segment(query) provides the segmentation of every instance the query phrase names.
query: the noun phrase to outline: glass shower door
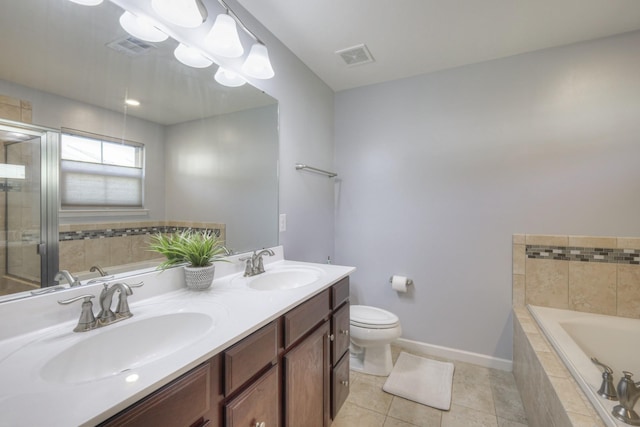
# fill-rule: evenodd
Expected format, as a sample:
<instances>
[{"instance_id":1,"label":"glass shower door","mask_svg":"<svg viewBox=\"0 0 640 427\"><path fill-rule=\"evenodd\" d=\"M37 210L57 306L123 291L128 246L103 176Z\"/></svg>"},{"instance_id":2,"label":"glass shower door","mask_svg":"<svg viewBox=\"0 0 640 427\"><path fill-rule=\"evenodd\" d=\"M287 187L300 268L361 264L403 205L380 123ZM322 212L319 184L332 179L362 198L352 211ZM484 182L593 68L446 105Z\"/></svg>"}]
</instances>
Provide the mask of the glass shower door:
<instances>
[{"instance_id":1,"label":"glass shower door","mask_svg":"<svg viewBox=\"0 0 640 427\"><path fill-rule=\"evenodd\" d=\"M0 295L37 289L50 283L51 274L50 267L56 268L49 259L49 252L56 253L57 241L54 248L50 248L50 239L53 235L48 226L49 203L47 186L47 141L55 138L55 134L33 127L16 127L0 124L0 224Z\"/></svg>"}]
</instances>

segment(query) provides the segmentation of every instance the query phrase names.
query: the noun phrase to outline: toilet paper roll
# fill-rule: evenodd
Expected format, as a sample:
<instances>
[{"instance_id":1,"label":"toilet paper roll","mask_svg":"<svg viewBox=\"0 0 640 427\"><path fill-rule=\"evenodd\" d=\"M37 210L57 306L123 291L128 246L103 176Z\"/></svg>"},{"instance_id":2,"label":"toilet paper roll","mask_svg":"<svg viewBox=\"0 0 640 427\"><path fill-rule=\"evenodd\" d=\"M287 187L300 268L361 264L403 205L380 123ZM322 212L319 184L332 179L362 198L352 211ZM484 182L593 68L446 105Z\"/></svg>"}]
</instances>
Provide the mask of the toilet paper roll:
<instances>
[{"instance_id":1,"label":"toilet paper roll","mask_svg":"<svg viewBox=\"0 0 640 427\"><path fill-rule=\"evenodd\" d=\"M398 292L402 292L403 293L407 292L407 286L409 283L409 281L407 277L398 275L394 275L391 279L392 289Z\"/></svg>"}]
</instances>

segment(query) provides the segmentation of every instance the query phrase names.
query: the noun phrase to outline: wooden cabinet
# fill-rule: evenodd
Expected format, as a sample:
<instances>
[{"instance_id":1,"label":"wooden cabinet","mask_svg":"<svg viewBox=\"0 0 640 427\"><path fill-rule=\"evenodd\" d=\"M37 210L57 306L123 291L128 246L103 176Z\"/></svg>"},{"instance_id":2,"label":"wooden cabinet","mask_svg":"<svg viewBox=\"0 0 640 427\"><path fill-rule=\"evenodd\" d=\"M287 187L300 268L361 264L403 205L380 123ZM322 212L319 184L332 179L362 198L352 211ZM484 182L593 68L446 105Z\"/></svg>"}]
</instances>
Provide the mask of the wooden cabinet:
<instances>
[{"instance_id":1,"label":"wooden cabinet","mask_svg":"<svg viewBox=\"0 0 640 427\"><path fill-rule=\"evenodd\" d=\"M331 419L335 419L340 409L347 398L349 393L349 367L350 323L349 284L349 278L347 277L336 284L331 288L332 294L331 339Z\"/></svg>"},{"instance_id":2,"label":"wooden cabinet","mask_svg":"<svg viewBox=\"0 0 640 427\"><path fill-rule=\"evenodd\" d=\"M283 356L284 386L284 427L321 427L329 425L329 408L330 376L329 353L329 325L326 321L308 337Z\"/></svg>"},{"instance_id":3,"label":"wooden cabinet","mask_svg":"<svg viewBox=\"0 0 640 427\"><path fill-rule=\"evenodd\" d=\"M278 365L275 365L238 396L228 402L225 407L225 425L228 427L252 427L256 426L265 427L279 427L281 422L280 419L279 378Z\"/></svg>"},{"instance_id":4,"label":"wooden cabinet","mask_svg":"<svg viewBox=\"0 0 640 427\"><path fill-rule=\"evenodd\" d=\"M345 278L331 287L314 296L206 362L105 422L101 426L145 427L149 426L188 427L328 427L349 394L349 279Z\"/></svg>"},{"instance_id":5,"label":"wooden cabinet","mask_svg":"<svg viewBox=\"0 0 640 427\"><path fill-rule=\"evenodd\" d=\"M104 427L146 427L150 426L161 427L221 427L220 403L222 399L220 384L220 356L215 356L214 358L185 374L154 393L138 402L100 425Z\"/></svg>"},{"instance_id":6,"label":"wooden cabinet","mask_svg":"<svg viewBox=\"0 0 640 427\"><path fill-rule=\"evenodd\" d=\"M279 335L277 329L278 322L274 321L244 339L223 352L225 365L224 367L225 377L224 392L225 396L229 396L237 390L251 378L253 377L266 367L271 365L277 363Z\"/></svg>"}]
</instances>

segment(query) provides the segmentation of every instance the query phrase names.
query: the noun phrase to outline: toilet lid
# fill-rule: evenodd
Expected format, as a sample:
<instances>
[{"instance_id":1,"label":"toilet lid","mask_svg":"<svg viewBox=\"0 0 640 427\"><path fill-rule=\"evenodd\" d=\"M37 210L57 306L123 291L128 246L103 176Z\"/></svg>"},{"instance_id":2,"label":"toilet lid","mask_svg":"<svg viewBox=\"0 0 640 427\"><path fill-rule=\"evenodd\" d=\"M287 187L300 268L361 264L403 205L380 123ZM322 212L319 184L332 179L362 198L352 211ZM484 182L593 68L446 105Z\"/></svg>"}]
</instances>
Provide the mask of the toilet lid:
<instances>
[{"instance_id":1,"label":"toilet lid","mask_svg":"<svg viewBox=\"0 0 640 427\"><path fill-rule=\"evenodd\" d=\"M367 327L378 327L376 328L386 327L390 328L399 325L399 318L394 314L382 309L374 307L361 305L352 305L350 308L350 320L352 325Z\"/></svg>"}]
</instances>

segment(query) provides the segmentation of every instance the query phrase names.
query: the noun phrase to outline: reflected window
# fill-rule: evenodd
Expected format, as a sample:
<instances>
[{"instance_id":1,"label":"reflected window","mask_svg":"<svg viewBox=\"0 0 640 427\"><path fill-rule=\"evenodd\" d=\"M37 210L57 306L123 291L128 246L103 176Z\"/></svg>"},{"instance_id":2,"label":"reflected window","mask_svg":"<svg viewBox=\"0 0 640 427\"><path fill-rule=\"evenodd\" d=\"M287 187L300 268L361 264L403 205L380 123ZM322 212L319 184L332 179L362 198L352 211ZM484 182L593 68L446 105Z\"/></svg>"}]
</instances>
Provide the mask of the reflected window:
<instances>
[{"instance_id":1,"label":"reflected window","mask_svg":"<svg viewBox=\"0 0 640 427\"><path fill-rule=\"evenodd\" d=\"M61 209L143 208L144 168L144 145L139 143L128 141L119 141L114 138L65 130L61 135L60 158L60 175Z\"/></svg>"}]
</instances>

